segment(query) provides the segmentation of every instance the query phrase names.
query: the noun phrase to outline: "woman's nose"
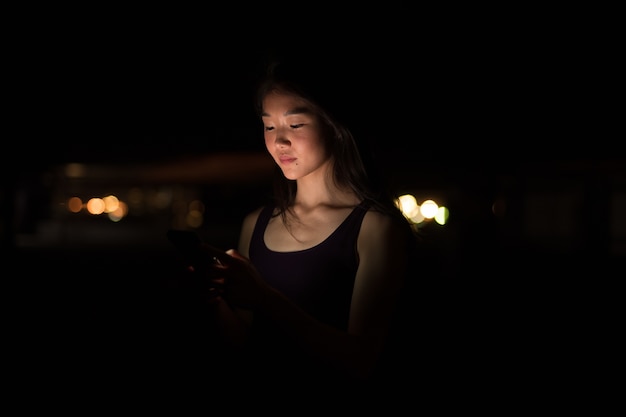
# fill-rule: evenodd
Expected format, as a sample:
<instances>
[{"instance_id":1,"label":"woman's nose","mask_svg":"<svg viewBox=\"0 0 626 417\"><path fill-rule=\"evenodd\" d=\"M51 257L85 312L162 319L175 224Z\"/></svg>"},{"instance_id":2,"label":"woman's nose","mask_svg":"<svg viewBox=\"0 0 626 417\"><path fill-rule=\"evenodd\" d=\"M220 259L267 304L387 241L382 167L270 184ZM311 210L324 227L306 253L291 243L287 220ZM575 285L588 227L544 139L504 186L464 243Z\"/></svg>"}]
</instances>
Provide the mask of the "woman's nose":
<instances>
[{"instance_id":1,"label":"woman's nose","mask_svg":"<svg viewBox=\"0 0 626 417\"><path fill-rule=\"evenodd\" d=\"M286 146L290 144L290 142L286 137L281 134L276 135L275 144L280 147L282 147Z\"/></svg>"}]
</instances>

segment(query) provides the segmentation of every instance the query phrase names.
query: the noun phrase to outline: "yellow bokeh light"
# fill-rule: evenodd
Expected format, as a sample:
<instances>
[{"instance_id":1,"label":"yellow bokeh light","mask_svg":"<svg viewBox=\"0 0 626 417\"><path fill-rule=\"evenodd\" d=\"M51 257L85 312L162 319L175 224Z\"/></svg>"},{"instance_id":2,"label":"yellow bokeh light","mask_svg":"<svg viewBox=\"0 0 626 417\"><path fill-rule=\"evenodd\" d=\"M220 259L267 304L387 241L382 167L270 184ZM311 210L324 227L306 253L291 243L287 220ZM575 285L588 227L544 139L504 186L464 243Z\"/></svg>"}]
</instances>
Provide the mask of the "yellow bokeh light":
<instances>
[{"instance_id":1,"label":"yellow bokeh light","mask_svg":"<svg viewBox=\"0 0 626 417\"><path fill-rule=\"evenodd\" d=\"M409 194L405 194L397 198L396 203L405 216L410 219L416 216L419 212L419 206L417 203L416 199L413 195Z\"/></svg>"},{"instance_id":2,"label":"yellow bokeh light","mask_svg":"<svg viewBox=\"0 0 626 417\"><path fill-rule=\"evenodd\" d=\"M119 202L118 206L117 206L116 210L113 211L108 213L109 219L112 221L117 222L124 218L127 215L128 211L128 206L127 204L123 202Z\"/></svg>"},{"instance_id":3,"label":"yellow bokeh light","mask_svg":"<svg viewBox=\"0 0 626 417\"><path fill-rule=\"evenodd\" d=\"M105 207L104 212L109 213L115 212L118 209L119 205L119 201L117 197L113 195L110 195L103 198L103 203L104 201Z\"/></svg>"},{"instance_id":4,"label":"yellow bokeh light","mask_svg":"<svg viewBox=\"0 0 626 417\"><path fill-rule=\"evenodd\" d=\"M191 212L196 211L202 214L205 210L205 206L203 202L199 200L194 200L189 203L189 211Z\"/></svg>"},{"instance_id":5,"label":"yellow bokeh light","mask_svg":"<svg viewBox=\"0 0 626 417\"><path fill-rule=\"evenodd\" d=\"M443 206L439 206L441 207L438 207L437 212L434 218L434 219L437 223L441 225L445 225L447 222L449 216L449 212L447 208Z\"/></svg>"},{"instance_id":6,"label":"yellow bokeh light","mask_svg":"<svg viewBox=\"0 0 626 417\"><path fill-rule=\"evenodd\" d=\"M199 228L203 223L203 216L201 212L197 210L192 210L187 214L186 218L186 222L189 227L195 228Z\"/></svg>"},{"instance_id":7,"label":"yellow bokeh light","mask_svg":"<svg viewBox=\"0 0 626 417\"><path fill-rule=\"evenodd\" d=\"M432 200L425 200L420 207L420 211L423 216L428 219L432 219L433 218L437 215L438 209L438 205Z\"/></svg>"},{"instance_id":8,"label":"yellow bokeh light","mask_svg":"<svg viewBox=\"0 0 626 417\"><path fill-rule=\"evenodd\" d=\"M89 213L94 215L98 215L103 213L105 209L105 205L104 201L100 198L91 198L87 203L86 207Z\"/></svg>"},{"instance_id":9,"label":"yellow bokeh light","mask_svg":"<svg viewBox=\"0 0 626 417\"><path fill-rule=\"evenodd\" d=\"M82 200L78 197L70 197L67 203L68 210L74 213L78 213L82 210L83 206Z\"/></svg>"}]
</instances>

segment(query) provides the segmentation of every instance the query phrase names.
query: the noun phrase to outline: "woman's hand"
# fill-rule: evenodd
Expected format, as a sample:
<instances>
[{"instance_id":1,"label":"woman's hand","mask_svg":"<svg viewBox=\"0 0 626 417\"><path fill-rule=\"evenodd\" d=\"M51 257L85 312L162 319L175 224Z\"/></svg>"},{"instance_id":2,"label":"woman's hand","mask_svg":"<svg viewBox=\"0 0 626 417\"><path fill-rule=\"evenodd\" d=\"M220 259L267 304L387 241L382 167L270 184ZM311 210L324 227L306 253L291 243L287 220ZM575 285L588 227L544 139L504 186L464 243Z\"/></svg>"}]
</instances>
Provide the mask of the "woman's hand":
<instances>
[{"instance_id":1,"label":"woman's hand","mask_svg":"<svg viewBox=\"0 0 626 417\"><path fill-rule=\"evenodd\" d=\"M248 259L234 249L230 249L226 252L231 258L223 258L218 262L212 265L212 280L220 286L219 293L228 303L239 308L252 309L256 309L269 289L267 285L261 278L258 272Z\"/></svg>"},{"instance_id":2,"label":"woman's hand","mask_svg":"<svg viewBox=\"0 0 626 417\"><path fill-rule=\"evenodd\" d=\"M247 258L233 248L225 252L218 251L209 245L203 244L201 248L203 255L200 261L196 261L195 265L187 267L198 284L198 288L211 300L218 302L225 301L232 306L247 309L255 309L259 304L269 289L266 283L260 277L258 272Z\"/></svg>"}]
</instances>

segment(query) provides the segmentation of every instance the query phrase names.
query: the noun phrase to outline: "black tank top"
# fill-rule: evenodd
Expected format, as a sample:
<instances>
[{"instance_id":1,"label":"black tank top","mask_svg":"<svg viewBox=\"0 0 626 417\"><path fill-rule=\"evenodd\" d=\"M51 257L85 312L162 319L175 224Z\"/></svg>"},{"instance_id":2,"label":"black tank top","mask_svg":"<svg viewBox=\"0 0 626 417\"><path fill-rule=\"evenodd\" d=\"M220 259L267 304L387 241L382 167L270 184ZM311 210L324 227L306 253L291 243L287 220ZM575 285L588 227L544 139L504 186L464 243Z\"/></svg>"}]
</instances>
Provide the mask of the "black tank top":
<instances>
[{"instance_id":1,"label":"black tank top","mask_svg":"<svg viewBox=\"0 0 626 417\"><path fill-rule=\"evenodd\" d=\"M362 203L355 208L330 236L316 246L303 250L288 252L276 252L269 249L264 243L264 233L273 211L273 206L265 206L259 216L252 235L249 250L249 257L262 276L271 286L285 295L307 312L319 320L343 330L347 330L348 318L354 282L358 264L356 244L363 218L368 209L367 205Z\"/></svg>"}]
</instances>

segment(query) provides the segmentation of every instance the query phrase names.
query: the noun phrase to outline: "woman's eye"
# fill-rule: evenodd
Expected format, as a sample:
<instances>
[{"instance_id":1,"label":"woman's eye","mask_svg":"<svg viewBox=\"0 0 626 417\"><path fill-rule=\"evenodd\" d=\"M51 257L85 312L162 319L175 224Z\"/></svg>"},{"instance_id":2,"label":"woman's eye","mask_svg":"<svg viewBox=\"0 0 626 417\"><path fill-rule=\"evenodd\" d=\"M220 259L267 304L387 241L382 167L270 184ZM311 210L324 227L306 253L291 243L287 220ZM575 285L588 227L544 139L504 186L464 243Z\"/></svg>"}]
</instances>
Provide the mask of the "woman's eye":
<instances>
[{"instance_id":1,"label":"woman's eye","mask_svg":"<svg viewBox=\"0 0 626 417\"><path fill-rule=\"evenodd\" d=\"M270 126L265 126L264 129L266 131L270 131L274 129L274 127Z\"/></svg>"},{"instance_id":2,"label":"woman's eye","mask_svg":"<svg viewBox=\"0 0 626 417\"><path fill-rule=\"evenodd\" d=\"M294 124L289 126L293 129L297 129L303 126L305 124Z\"/></svg>"}]
</instances>

